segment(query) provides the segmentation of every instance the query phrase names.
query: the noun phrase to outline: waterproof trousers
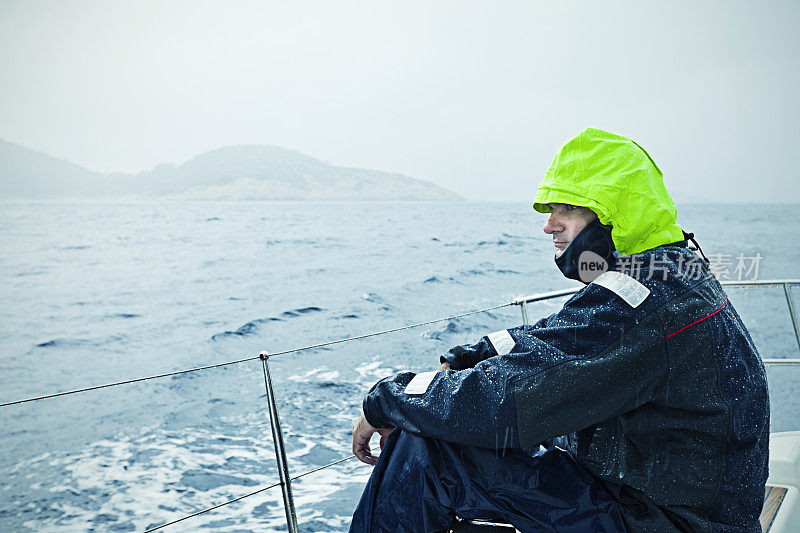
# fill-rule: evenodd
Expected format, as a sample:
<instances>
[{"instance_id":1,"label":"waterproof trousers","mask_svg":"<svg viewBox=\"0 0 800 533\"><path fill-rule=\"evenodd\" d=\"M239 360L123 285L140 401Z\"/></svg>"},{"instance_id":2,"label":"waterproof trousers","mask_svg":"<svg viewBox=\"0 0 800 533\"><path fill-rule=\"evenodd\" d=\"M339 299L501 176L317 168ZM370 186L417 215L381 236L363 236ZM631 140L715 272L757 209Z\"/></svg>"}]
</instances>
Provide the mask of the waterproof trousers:
<instances>
[{"instance_id":1,"label":"waterproof trousers","mask_svg":"<svg viewBox=\"0 0 800 533\"><path fill-rule=\"evenodd\" d=\"M356 510L350 528L350 533L387 532L420 533L446 532L456 516L466 519L480 518L510 523L523 533L532 532L609 533L626 532L618 503L606 490L600 481L579 464L566 444L566 439L553 439L536 449L503 449L497 450L455 444L395 430L388 438Z\"/></svg>"}]
</instances>

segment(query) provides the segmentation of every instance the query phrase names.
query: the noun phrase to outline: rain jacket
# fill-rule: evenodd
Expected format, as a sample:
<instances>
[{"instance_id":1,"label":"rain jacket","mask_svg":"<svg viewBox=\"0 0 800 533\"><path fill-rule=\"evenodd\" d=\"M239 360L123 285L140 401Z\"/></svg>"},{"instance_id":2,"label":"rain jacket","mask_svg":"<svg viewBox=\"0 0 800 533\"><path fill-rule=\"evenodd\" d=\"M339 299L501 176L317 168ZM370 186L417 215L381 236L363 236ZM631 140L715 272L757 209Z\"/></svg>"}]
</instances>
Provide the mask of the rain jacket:
<instances>
[{"instance_id":1,"label":"rain jacket","mask_svg":"<svg viewBox=\"0 0 800 533\"><path fill-rule=\"evenodd\" d=\"M450 442L493 448L531 447L556 436L572 435L576 457L585 468L602 481L619 502L629 531L761 531L758 522L767 474L769 410L765 370L747 330L724 291L703 260L687 248L675 219L675 209L655 164L641 147L625 138L597 130L586 130L566 145L556 157L536 195L535 208L546 212L549 201L583 205L595 210L603 223L612 225L615 245L621 254L615 272L607 272L575 294L557 313L528 325L492 333L475 344L455 347L441 359L450 363L451 370L418 374L405 371L376 383L363 402L364 417L375 427L392 427ZM623 170L614 176L614 156Z\"/></svg>"}]
</instances>

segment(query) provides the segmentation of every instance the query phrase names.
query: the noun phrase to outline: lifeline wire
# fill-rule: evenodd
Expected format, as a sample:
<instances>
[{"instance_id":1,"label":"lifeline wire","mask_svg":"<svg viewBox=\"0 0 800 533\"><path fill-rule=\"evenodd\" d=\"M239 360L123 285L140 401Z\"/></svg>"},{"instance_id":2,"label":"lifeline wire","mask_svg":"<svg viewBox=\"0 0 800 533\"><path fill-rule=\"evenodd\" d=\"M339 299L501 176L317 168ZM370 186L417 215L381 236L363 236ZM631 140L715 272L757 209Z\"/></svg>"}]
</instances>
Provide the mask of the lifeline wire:
<instances>
[{"instance_id":1,"label":"lifeline wire","mask_svg":"<svg viewBox=\"0 0 800 533\"><path fill-rule=\"evenodd\" d=\"M147 530L143 533L150 533L185 520L205 513L244 499L254 495L265 491L280 485L280 482L273 484L236 498L214 506L202 510L192 514ZM351 455L325 465L300 474L290 478L291 480L295 480L310 474L327 468L351 459L355 458L355 455Z\"/></svg>"},{"instance_id":2,"label":"lifeline wire","mask_svg":"<svg viewBox=\"0 0 800 533\"><path fill-rule=\"evenodd\" d=\"M94 390L143 381L171 376L224 366L240 363L252 360L259 359L259 356L252 357L226 362L161 374L131 379L123 381L94 386L35 397L26 399L13 401L0 404L0 407L3 407L51 398L79 393Z\"/></svg>"},{"instance_id":3,"label":"lifeline wire","mask_svg":"<svg viewBox=\"0 0 800 533\"><path fill-rule=\"evenodd\" d=\"M280 485L280 482L278 482L250 493L214 506L183 517L179 519L175 520L147 530L143 533L149 533L180 522L187 519L192 518L210 511L238 501Z\"/></svg>"},{"instance_id":4,"label":"lifeline wire","mask_svg":"<svg viewBox=\"0 0 800 533\"><path fill-rule=\"evenodd\" d=\"M105 384L29 398L10 402L0 403L0 408L14 405L89 391L177 375L246 362L259 359L260 355L241 359L193 368ZM463 313L447 317L386 330L359 335L281 351L270 354L270 357L313 349L395 332L468 316L510 306L517 303L510 302L478 310Z\"/></svg>"}]
</instances>

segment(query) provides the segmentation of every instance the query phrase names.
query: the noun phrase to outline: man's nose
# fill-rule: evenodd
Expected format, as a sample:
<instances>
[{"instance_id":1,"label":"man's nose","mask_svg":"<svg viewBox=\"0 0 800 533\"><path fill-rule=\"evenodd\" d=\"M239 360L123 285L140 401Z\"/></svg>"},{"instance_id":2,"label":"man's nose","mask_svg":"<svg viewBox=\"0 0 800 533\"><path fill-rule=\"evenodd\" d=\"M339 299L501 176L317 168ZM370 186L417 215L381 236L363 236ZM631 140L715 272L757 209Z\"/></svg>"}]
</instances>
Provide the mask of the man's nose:
<instances>
[{"instance_id":1,"label":"man's nose","mask_svg":"<svg viewBox=\"0 0 800 533\"><path fill-rule=\"evenodd\" d=\"M552 234L563 229L559 225L557 220L555 220L552 213L548 218L544 226L543 227L543 231L547 234Z\"/></svg>"}]
</instances>

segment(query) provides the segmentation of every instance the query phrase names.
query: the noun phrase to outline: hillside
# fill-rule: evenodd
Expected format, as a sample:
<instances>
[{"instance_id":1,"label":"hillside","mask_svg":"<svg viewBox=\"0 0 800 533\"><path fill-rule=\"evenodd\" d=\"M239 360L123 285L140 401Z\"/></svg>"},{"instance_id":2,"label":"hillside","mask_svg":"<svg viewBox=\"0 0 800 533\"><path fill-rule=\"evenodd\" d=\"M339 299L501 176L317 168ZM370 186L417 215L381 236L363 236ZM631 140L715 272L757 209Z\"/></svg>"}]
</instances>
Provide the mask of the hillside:
<instances>
[{"instance_id":1,"label":"hillside","mask_svg":"<svg viewBox=\"0 0 800 533\"><path fill-rule=\"evenodd\" d=\"M258 145L229 146L203 153L180 165L161 164L151 170L134 174L105 174L92 171L61 159L0 140L0 196L7 198L62 198L135 196L217 200L459 200L460 196L435 184L403 175L364 169L333 166L299 152L274 146Z\"/></svg>"}]
</instances>

